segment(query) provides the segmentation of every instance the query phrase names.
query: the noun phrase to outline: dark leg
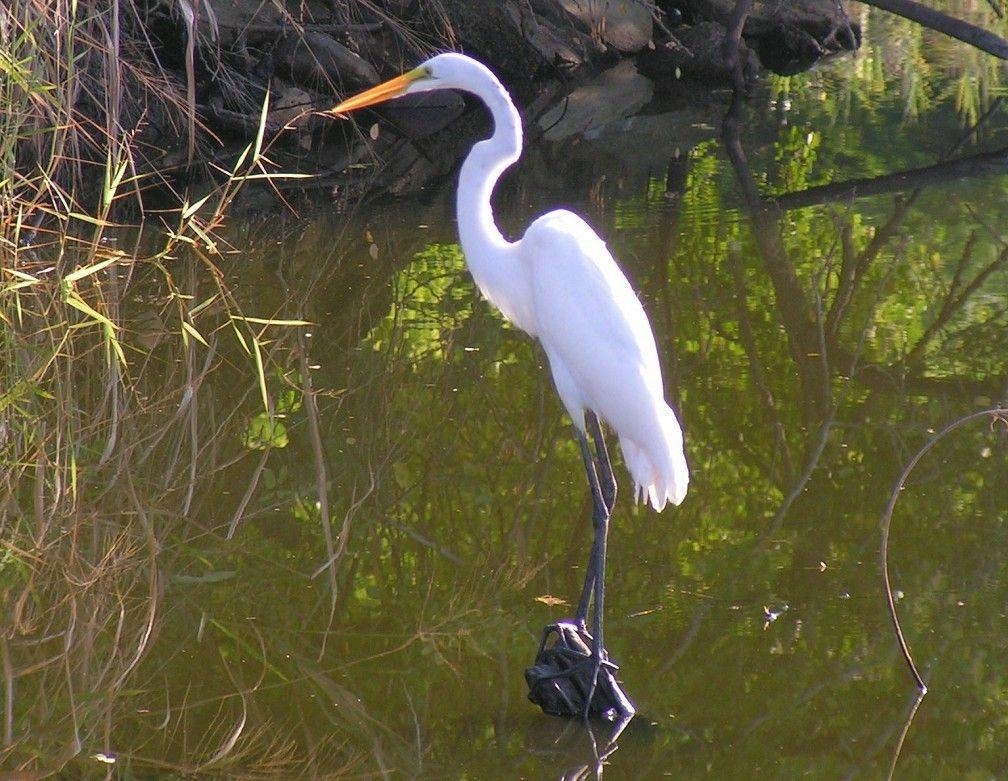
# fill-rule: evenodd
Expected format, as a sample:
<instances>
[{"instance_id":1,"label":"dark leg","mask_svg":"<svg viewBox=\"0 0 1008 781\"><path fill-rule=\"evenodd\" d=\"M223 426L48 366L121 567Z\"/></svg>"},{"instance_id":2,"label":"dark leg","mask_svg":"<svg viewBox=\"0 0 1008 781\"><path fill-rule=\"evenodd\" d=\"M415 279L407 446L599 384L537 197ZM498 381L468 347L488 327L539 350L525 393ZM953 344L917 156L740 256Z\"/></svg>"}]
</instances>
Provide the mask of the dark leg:
<instances>
[{"instance_id":1,"label":"dark leg","mask_svg":"<svg viewBox=\"0 0 1008 781\"><path fill-rule=\"evenodd\" d=\"M594 538L588 562L585 582L575 619L583 627L585 623L589 598L591 598L593 616L591 636L592 640L592 659L594 667L587 696L584 716L588 716L604 654L603 633L604 589L604 575L607 537L610 514L610 509L585 435L577 430L577 435L593 501L593 516ZM611 494L614 499L614 485L611 485ZM594 429L598 430L597 418ZM605 459L608 466L607 455Z\"/></svg>"},{"instance_id":2,"label":"dark leg","mask_svg":"<svg viewBox=\"0 0 1008 781\"><path fill-rule=\"evenodd\" d=\"M596 416L588 411L586 418L587 435L576 428L575 435L580 448L592 499L594 535L583 587L574 619L552 623L546 627L533 665L524 671L530 699L548 713L562 716L587 718L593 713L609 720L628 720L635 712L633 704L623 691L616 677L618 668L609 658L603 644L604 578L608 526L616 495L616 484L600 425ZM586 625L589 606L592 610L591 633ZM594 456L588 441L588 434L595 442Z\"/></svg>"},{"instance_id":3,"label":"dark leg","mask_svg":"<svg viewBox=\"0 0 1008 781\"><path fill-rule=\"evenodd\" d=\"M580 448L593 504L593 524L594 532L593 541L587 564L584 582L575 615L575 620L582 629L586 629L586 619L589 605L594 593L597 573L598 549L599 538L598 534L600 509L605 514L605 503L594 460L586 436L575 427L575 435Z\"/></svg>"},{"instance_id":4,"label":"dark leg","mask_svg":"<svg viewBox=\"0 0 1008 781\"><path fill-rule=\"evenodd\" d=\"M575 618L584 629L589 602L596 588L596 580L597 568L594 563L600 560L604 567L606 537L608 528L608 521L614 507L616 495L616 482L598 417L589 409L585 414L588 431L594 441L597 461L593 458L585 436L575 427L575 435L580 446L590 490L593 498L593 523L595 534L584 584L579 600ZM600 513L599 496L605 511L604 529L600 539L599 530L599 519ZM597 549L601 541L601 554Z\"/></svg>"},{"instance_id":5,"label":"dark leg","mask_svg":"<svg viewBox=\"0 0 1008 781\"><path fill-rule=\"evenodd\" d=\"M587 426L595 445L596 456L598 460L597 475L607 510L610 516L614 508L616 496L616 483L607 448L599 420L593 411L587 410L585 416Z\"/></svg>"}]
</instances>

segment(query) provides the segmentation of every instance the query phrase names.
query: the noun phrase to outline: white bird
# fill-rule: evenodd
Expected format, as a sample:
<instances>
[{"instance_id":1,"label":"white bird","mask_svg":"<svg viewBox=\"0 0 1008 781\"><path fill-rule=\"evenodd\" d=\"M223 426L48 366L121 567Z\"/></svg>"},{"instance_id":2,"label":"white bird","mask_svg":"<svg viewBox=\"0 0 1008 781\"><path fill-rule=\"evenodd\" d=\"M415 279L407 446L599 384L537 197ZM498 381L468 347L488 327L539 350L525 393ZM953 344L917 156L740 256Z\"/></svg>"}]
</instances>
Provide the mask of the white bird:
<instances>
[{"instance_id":1,"label":"white bird","mask_svg":"<svg viewBox=\"0 0 1008 781\"><path fill-rule=\"evenodd\" d=\"M475 144L462 165L457 192L457 218L461 248L476 285L510 322L542 342L557 391L574 425L592 493L595 536L584 585L574 621L581 636L587 635L585 623L590 602L593 607L593 624L589 639L593 662L585 699L570 708L593 710L599 668L608 662L602 643L603 580L607 527L615 499L615 482L596 414L616 433L636 494L659 512L670 502L678 505L687 493L688 475L681 428L674 412L666 402L655 340L644 309L602 239L582 218L567 210L550 211L534 220L519 241L505 240L495 223L491 206L492 191L501 174L520 157L522 146L521 119L507 91L488 67L462 54L446 53L431 58L413 70L347 99L325 114L340 114L404 95L439 89L456 89L476 95L490 111L494 129L490 137ZM587 440L589 432L596 445L594 458Z\"/></svg>"}]
</instances>

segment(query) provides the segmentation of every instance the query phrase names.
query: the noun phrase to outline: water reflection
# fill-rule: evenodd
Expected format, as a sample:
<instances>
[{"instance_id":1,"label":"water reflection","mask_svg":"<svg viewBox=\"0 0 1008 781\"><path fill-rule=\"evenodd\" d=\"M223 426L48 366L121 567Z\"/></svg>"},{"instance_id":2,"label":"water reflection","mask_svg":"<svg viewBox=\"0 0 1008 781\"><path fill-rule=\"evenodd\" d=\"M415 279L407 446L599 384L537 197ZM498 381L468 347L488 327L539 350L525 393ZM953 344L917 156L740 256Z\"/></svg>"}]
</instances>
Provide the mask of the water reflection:
<instances>
[{"instance_id":1,"label":"water reflection","mask_svg":"<svg viewBox=\"0 0 1008 781\"><path fill-rule=\"evenodd\" d=\"M541 626L570 611L550 596L576 594L591 525L575 449L534 345L502 325L461 269L446 189L418 202L364 206L340 216L250 219L235 228L227 298L196 257L173 268L174 290L153 264L102 282L125 287L129 385L103 352L100 333L54 345L39 306L4 314L21 375L36 383L4 389L3 446L20 468L0 486L1 588L9 608L0 643L5 695L3 766L100 776L114 756L117 772L292 776L571 777L608 770L616 778L664 774L878 776L893 764L906 775L996 775L1005 762L1005 525L1004 438L979 426L947 438L921 463L897 504L890 562L901 615L931 690L904 735L911 688L885 617L877 567L878 518L899 470L939 424L1006 396L1005 176L999 175L905 192L808 204L813 188L930 164L950 150L969 158L1005 147L1005 117L937 102L949 83L936 62L927 101L905 96L860 61L774 83L722 138L720 104L702 116L652 114L641 155L621 132L537 149L497 196L502 223L516 230L544 208L564 203L590 215L634 280L655 326L671 399L682 412L696 482L684 507L655 520L621 498L611 536L610 648L641 714L617 739L543 717L526 702L521 672L531 660Z\"/></svg>"}]
</instances>

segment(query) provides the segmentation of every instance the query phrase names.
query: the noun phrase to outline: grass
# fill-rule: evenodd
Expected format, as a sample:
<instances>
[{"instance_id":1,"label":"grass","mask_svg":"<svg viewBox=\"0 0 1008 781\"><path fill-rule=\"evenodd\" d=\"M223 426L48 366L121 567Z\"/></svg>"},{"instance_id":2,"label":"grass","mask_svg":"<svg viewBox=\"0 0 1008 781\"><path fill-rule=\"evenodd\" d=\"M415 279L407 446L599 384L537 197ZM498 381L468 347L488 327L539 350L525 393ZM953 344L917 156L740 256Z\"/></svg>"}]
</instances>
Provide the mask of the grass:
<instances>
[{"instance_id":1,"label":"grass","mask_svg":"<svg viewBox=\"0 0 1008 781\"><path fill-rule=\"evenodd\" d=\"M102 740L113 700L127 694L135 670L157 633L164 574L172 559L198 554L184 539L201 530L191 527L203 484L222 468L217 458L242 436L242 410L253 404L273 416L274 364L304 321L255 316L242 311L219 266L229 248L219 237L228 209L243 186L278 178L265 155L267 103L263 103L257 135L203 195L178 195L176 205L143 228L126 224L144 216L143 192L165 181L147 161L130 92L143 85L145 96L185 118L185 102L168 78L123 51L138 44L120 37L135 6L117 1L95 7L68 0L26 0L0 8L0 285L0 598L10 609L0 637L0 683L4 703L0 767L60 767ZM207 421L199 386L222 366L235 376L235 413L226 420ZM206 751L217 763L234 746L224 737ZM24 718L44 720L46 729L26 729Z\"/></svg>"}]
</instances>

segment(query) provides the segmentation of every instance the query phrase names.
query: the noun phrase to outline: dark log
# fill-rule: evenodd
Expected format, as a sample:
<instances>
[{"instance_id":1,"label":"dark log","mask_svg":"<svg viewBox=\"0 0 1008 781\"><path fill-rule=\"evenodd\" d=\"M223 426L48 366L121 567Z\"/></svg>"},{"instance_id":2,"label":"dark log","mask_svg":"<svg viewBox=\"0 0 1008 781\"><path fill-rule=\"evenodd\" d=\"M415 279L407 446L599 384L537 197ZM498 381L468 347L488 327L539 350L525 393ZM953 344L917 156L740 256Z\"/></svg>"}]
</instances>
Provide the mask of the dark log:
<instances>
[{"instance_id":1,"label":"dark log","mask_svg":"<svg viewBox=\"0 0 1008 781\"><path fill-rule=\"evenodd\" d=\"M860 0L864 3L909 19L923 26L962 41L1002 59L1008 59L1008 41L984 29L970 23L935 10L912 0Z\"/></svg>"},{"instance_id":2,"label":"dark log","mask_svg":"<svg viewBox=\"0 0 1008 781\"><path fill-rule=\"evenodd\" d=\"M1008 169L1008 149L1000 149L921 167L882 175L878 177L850 180L779 195L769 200L781 209L786 210L874 195L900 192L961 179L993 174L1004 174Z\"/></svg>"},{"instance_id":3,"label":"dark log","mask_svg":"<svg viewBox=\"0 0 1008 781\"><path fill-rule=\"evenodd\" d=\"M581 0L534 0L539 12L550 14L556 22L570 24L569 20L557 15L558 10L578 21L586 33L607 46L624 53L636 53L651 44L653 27L652 9L648 3L637 0L624 0L620 2L585 2Z\"/></svg>"},{"instance_id":4,"label":"dark log","mask_svg":"<svg viewBox=\"0 0 1008 781\"><path fill-rule=\"evenodd\" d=\"M273 53L274 67L281 76L291 82L325 94L344 96L377 83L380 76L371 64L326 34L314 31L305 31L298 33L291 31L278 41Z\"/></svg>"},{"instance_id":5,"label":"dark log","mask_svg":"<svg viewBox=\"0 0 1008 781\"><path fill-rule=\"evenodd\" d=\"M558 4L539 0L507 0L500 2L485 0L440 0L443 15L457 40L463 43L464 51L486 62L502 79L512 92L521 92L522 86L545 71L577 69L599 50L583 24L565 14Z\"/></svg>"},{"instance_id":6,"label":"dark log","mask_svg":"<svg viewBox=\"0 0 1008 781\"><path fill-rule=\"evenodd\" d=\"M725 28L714 22L702 22L695 25L677 28L673 38L651 50L641 51L638 61L640 71L667 88L677 80L727 86L732 86L735 66L726 59L724 46L727 35ZM759 65L756 54L742 41L735 56L741 64L741 72L747 83L754 83L759 73Z\"/></svg>"},{"instance_id":7,"label":"dark log","mask_svg":"<svg viewBox=\"0 0 1008 781\"><path fill-rule=\"evenodd\" d=\"M789 74L802 71L824 56L832 53L856 50L860 44L861 35L859 26L850 20L841 3L834 0L754 0L745 20L743 37L757 53L764 66L779 73ZM732 25L737 5L735 0L680 0L677 4L686 14L688 19L713 20L727 28Z\"/></svg>"}]
</instances>

